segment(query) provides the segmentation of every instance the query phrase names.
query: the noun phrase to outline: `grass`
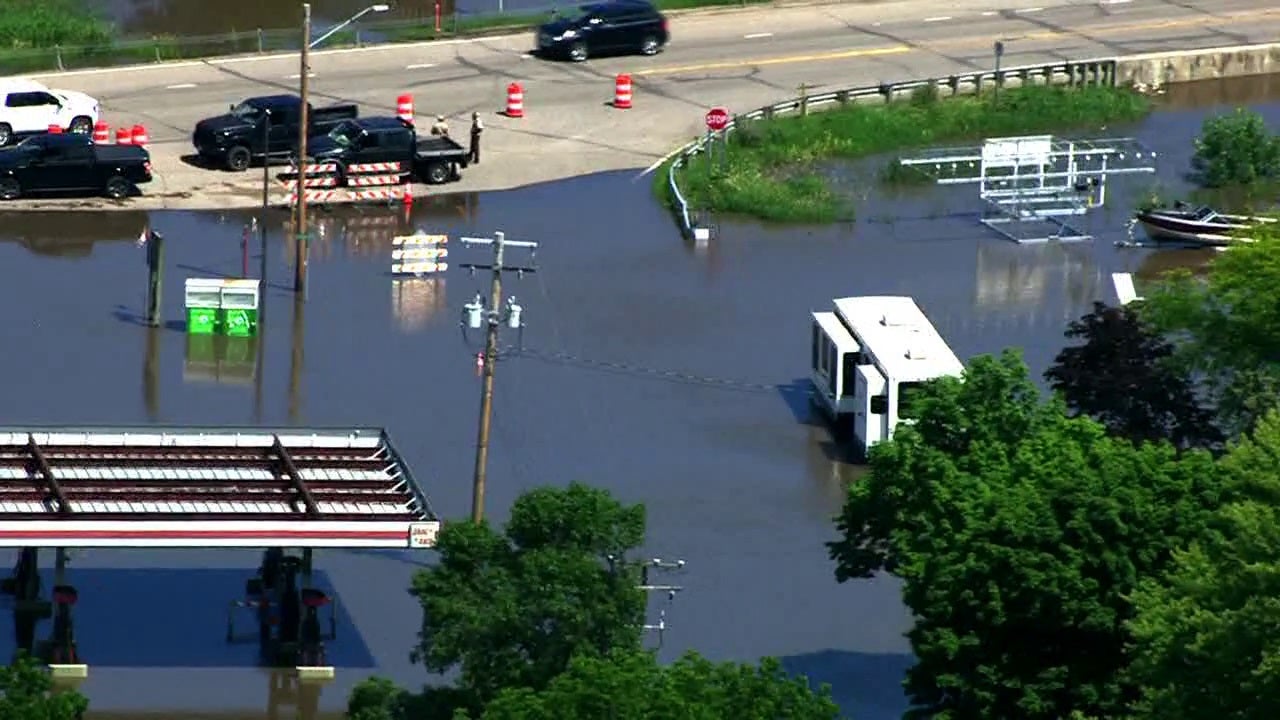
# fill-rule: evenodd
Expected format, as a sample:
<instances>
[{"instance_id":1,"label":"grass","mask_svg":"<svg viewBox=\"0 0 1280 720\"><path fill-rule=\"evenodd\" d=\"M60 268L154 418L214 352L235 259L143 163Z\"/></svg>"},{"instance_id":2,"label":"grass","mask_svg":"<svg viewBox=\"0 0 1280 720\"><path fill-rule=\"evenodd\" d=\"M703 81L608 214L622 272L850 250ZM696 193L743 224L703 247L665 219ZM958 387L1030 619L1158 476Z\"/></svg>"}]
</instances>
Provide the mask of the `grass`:
<instances>
[{"instance_id":1,"label":"grass","mask_svg":"<svg viewBox=\"0 0 1280 720\"><path fill-rule=\"evenodd\" d=\"M854 103L823 112L746 122L729 135L728 163L713 169L701 155L690 159L678 173L679 188L694 207L778 222L821 223L853 219L852 201L833 188L822 174L820 164L946 143L978 140L985 137L1057 131L1098 129L1104 125L1139 120L1152 110L1148 99L1127 89L1104 87L1071 88L1056 86L1031 86L1001 91L997 99L992 95L938 99L935 93L918 94L911 99L880 105ZM885 179L904 181L912 178L910 170L889 168ZM654 184L659 196L671 200L664 170Z\"/></svg>"},{"instance_id":2,"label":"grass","mask_svg":"<svg viewBox=\"0 0 1280 720\"><path fill-rule=\"evenodd\" d=\"M295 51L300 45L300 31L296 28L253 30L205 36L158 36L146 38L114 38L110 26L91 18L78 9L77 0L0 0L0 74L108 67L155 62L258 53ZM324 44L325 49L372 44L415 42L527 30L552 18L556 9L564 10L580 4L573 2L537 10L474 14L452 13L443 16L440 31L435 30L433 17L364 22L331 36ZM710 7L739 7L762 4L770 0L656 0L662 10L679 10Z\"/></svg>"}]
</instances>

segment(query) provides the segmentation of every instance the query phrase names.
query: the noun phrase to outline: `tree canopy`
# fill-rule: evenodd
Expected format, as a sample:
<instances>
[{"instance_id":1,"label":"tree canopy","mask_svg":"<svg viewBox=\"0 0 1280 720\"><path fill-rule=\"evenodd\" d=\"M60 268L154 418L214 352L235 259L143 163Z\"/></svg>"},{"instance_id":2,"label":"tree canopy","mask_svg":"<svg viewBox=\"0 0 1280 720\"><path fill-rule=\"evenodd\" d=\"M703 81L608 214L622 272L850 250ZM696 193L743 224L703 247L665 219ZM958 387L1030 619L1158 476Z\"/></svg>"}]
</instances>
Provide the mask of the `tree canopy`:
<instances>
[{"instance_id":1,"label":"tree canopy","mask_svg":"<svg viewBox=\"0 0 1280 720\"><path fill-rule=\"evenodd\" d=\"M515 689L502 692L485 710L481 720L667 720L674 718L687 720L836 720L840 715L826 688L814 692L803 678L790 678L776 660L766 659L758 666L728 662L715 664L691 652L669 666L660 665L651 652L641 651L612 654L608 657L580 656L542 691Z\"/></svg>"},{"instance_id":2,"label":"tree canopy","mask_svg":"<svg viewBox=\"0 0 1280 720\"><path fill-rule=\"evenodd\" d=\"M438 537L439 563L415 575L411 590L423 606L424 617L415 658L433 672L458 671L454 686L429 687L422 694L406 692L385 679L373 678L358 685L348 700L350 720L423 720L547 718L666 718L745 720L783 718L826 720L837 717L828 693L811 691L802 679L787 678L776 661L768 660L758 666L710 663L692 654L670 667L662 667L642 646L647 598L641 586L648 562L629 558L645 539L645 512L643 506L622 504L605 491L574 483L566 488L539 488L526 493L516 501L503 531L470 522L447 523ZM592 714L602 701L610 703L611 715ZM680 710L675 715L652 714L663 708Z\"/></svg>"},{"instance_id":3,"label":"tree canopy","mask_svg":"<svg viewBox=\"0 0 1280 720\"><path fill-rule=\"evenodd\" d=\"M1265 720L1280 717L1280 639L1275 630L1280 624L1280 415L1271 413L1260 422L1252 436L1241 441L1218 464L1231 500L1216 513L1216 531L1176 555L1175 567L1167 579L1149 578L1133 596L1138 615L1132 624L1136 647L1133 677L1145 690L1136 716L1141 720Z\"/></svg>"},{"instance_id":4,"label":"tree canopy","mask_svg":"<svg viewBox=\"0 0 1280 720\"><path fill-rule=\"evenodd\" d=\"M1158 576L1170 563L1171 549L1203 535L1219 493L1211 456L1198 451L1180 454L1163 442L1138 445L1108 435L1102 426L1087 417L1070 417L1060 400L1043 401L1019 356L1009 351L998 358L979 357L968 366L963 379L945 378L929 383L918 398L919 422L898 428L892 440L872 448L869 477L852 486L838 523L841 538L829 546L841 581L891 570L904 581L903 597L917 621L909 636L917 662L909 671L905 686L919 715L952 720L1003 718L1058 720L1076 713L1101 717L1120 717L1137 691L1123 679L1131 638L1126 624L1134 613L1128 596L1143 579Z\"/></svg>"},{"instance_id":5,"label":"tree canopy","mask_svg":"<svg viewBox=\"0 0 1280 720\"><path fill-rule=\"evenodd\" d=\"M1112 434L1138 443L1165 440L1180 448L1217 446L1221 441L1212 413L1204 406L1186 372L1171 361L1176 348L1146 325L1137 311L1131 306L1116 307L1095 303L1092 312L1071 323L1065 334L1067 339L1078 342L1063 349L1046 375L1053 389L1060 394L1072 412L1089 416L1103 425Z\"/></svg>"},{"instance_id":6,"label":"tree canopy","mask_svg":"<svg viewBox=\"0 0 1280 720\"><path fill-rule=\"evenodd\" d=\"M1263 117L1258 112L1238 107L1233 113L1211 117L1203 123L1201 134L1195 142L1193 165L1198 181L1206 187L1217 188L1233 185L1247 185L1280 177L1280 140L1270 133Z\"/></svg>"},{"instance_id":7,"label":"tree canopy","mask_svg":"<svg viewBox=\"0 0 1280 720\"><path fill-rule=\"evenodd\" d=\"M1176 360L1183 369L1203 379L1221 429L1231 438L1249 431L1260 416L1277 406L1280 396L1280 305L1275 302L1275 288L1280 287L1280 228L1272 227L1250 231L1256 242L1239 244L1215 258L1202 279L1184 271L1171 273L1148 293L1139 310L1154 329L1172 339L1177 349Z\"/></svg>"},{"instance_id":8,"label":"tree canopy","mask_svg":"<svg viewBox=\"0 0 1280 720\"><path fill-rule=\"evenodd\" d=\"M74 691L53 692L52 680L49 674L38 662L24 655L17 658L11 666L0 666L0 718L7 720L79 720L89 705L84 695Z\"/></svg>"}]
</instances>

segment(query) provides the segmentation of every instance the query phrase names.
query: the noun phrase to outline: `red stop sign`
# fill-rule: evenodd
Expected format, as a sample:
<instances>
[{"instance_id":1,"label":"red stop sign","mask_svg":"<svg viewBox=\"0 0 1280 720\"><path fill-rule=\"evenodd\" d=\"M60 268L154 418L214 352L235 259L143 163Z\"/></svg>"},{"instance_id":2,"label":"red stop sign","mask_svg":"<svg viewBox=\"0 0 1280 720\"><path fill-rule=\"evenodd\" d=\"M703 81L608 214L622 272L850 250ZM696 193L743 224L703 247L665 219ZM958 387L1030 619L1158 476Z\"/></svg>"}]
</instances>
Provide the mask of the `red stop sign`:
<instances>
[{"instance_id":1,"label":"red stop sign","mask_svg":"<svg viewBox=\"0 0 1280 720\"><path fill-rule=\"evenodd\" d=\"M706 125L709 130L717 132L725 129L728 125L730 121L730 115L728 109L723 107L714 107L707 112L705 118Z\"/></svg>"}]
</instances>

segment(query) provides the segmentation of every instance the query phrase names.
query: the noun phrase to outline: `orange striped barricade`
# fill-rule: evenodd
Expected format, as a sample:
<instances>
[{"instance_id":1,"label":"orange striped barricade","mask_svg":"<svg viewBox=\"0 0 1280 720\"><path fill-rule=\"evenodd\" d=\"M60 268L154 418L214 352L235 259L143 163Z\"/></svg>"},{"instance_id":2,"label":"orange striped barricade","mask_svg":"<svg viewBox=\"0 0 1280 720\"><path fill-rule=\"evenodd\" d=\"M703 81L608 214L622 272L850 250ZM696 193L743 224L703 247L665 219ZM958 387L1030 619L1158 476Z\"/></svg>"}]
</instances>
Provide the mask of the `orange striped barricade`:
<instances>
[{"instance_id":1,"label":"orange striped barricade","mask_svg":"<svg viewBox=\"0 0 1280 720\"><path fill-rule=\"evenodd\" d=\"M288 170L279 174L278 178L286 193L280 204L286 206L291 206L298 202L299 195L299 171L305 170L306 179L302 181L302 193L308 203L324 204L341 201L341 194L338 188L340 181L337 163L311 163L300 169L295 165Z\"/></svg>"},{"instance_id":2,"label":"orange striped barricade","mask_svg":"<svg viewBox=\"0 0 1280 720\"><path fill-rule=\"evenodd\" d=\"M393 275L413 275L417 276L442 272L448 270L447 255L447 246L448 239L446 235L433 235L420 232L410 236L398 236L393 239L392 264L391 271Z\"/></svg>"},{"instance_id":3,"label":"orange striped barricade","mask_svg":"<svg viewBox=\"0 0 1280 720\"><path fill-rule=\"evenodd\" d=\"M314 163L305 167L306 177L303 188L307 201L327 204L378 201L395 201L403 198L410 173L405 163L393 162L374 163L352 164L343 168L336 163ZM294 170L281 176L288 194L285 204L291 205L297 201L298 172Z\"/></svg>"}]
</instances>

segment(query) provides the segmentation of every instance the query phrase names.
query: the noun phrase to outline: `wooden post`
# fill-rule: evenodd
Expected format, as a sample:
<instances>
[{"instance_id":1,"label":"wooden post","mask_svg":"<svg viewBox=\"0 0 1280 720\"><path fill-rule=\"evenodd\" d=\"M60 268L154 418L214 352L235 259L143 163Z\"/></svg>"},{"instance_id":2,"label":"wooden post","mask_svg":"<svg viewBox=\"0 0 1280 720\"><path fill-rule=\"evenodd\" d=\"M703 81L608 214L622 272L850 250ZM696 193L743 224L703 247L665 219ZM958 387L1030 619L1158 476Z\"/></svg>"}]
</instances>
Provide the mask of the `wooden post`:
<instances>
[{"instance_id":1,"label":"wooden post","mask_svg":"<svg viewBox=\"0 0 1280 720\"><path fill-rule=\"evenodd\" d=\"M799 104L799 109L801 117L807 116L808 112L808 87L807 83L801 83L798 88Z\"/></svg>"},{"instance_id":2,"label":"wooden post","mask_svg":"<svg viewBox=\"0 0 1280 720\"><path fill-rule=\"evenodd\" d=\"M149 275L147 298L147 324L151 327L160 327L163 268L163 249L164 238L158 233L148 230L147 247L147 259Z\"/></svg>"}]
</instances>

